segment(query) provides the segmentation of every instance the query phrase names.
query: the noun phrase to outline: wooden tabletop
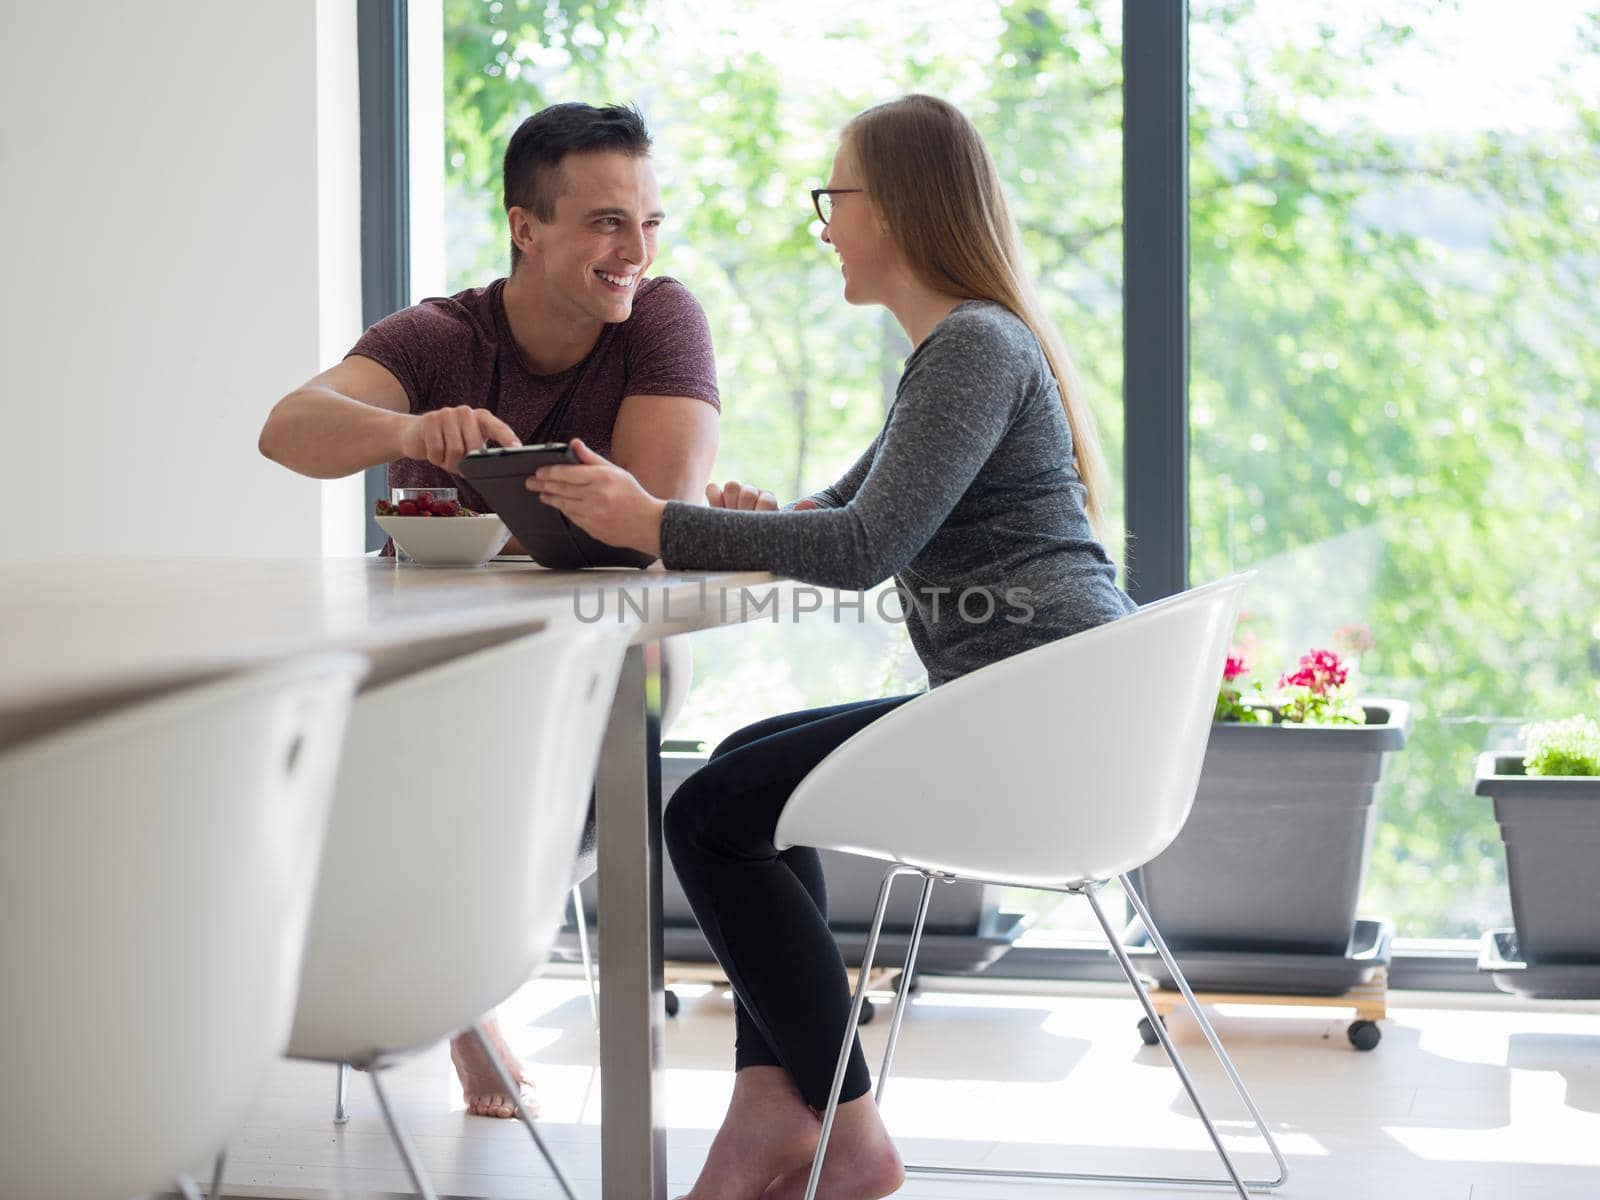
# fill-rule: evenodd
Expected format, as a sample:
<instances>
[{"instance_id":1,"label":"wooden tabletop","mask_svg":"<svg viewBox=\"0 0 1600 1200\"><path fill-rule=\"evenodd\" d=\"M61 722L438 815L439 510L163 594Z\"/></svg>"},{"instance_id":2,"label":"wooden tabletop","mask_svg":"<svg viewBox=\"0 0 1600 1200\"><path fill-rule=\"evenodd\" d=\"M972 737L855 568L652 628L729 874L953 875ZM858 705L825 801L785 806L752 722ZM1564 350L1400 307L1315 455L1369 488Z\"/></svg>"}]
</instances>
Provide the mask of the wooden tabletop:
<instances>
[{"instance_id":1,"label":"wooden tabletop","mask_svg":"<svg viewBox=\"0 0 1600 1200\"><path fill-rule=\"evenodd\" d=\"M372 557L316 559L97 557L0 563L0 747L145 694L288 656L334 649L359 650L374 661L373 682L559 621L626 620L634 625L636 642L766 616L789 595L785 582L765 573L680 574L654 570L552 571L527 562L495 563L472 569L430 569Z\"/></svg>"}]
</instances>

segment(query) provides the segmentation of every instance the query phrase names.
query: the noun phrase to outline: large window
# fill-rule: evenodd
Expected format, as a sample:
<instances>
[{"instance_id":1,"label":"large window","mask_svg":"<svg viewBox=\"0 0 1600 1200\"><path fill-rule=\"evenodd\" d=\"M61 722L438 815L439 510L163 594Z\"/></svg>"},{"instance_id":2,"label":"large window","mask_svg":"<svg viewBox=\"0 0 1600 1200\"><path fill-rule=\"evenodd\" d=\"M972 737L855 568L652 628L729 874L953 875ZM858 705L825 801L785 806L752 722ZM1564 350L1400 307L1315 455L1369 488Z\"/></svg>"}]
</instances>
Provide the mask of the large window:
<instances>
[{"instance_id":1,"label":"large window","mask_svg":"<svg viewBox=\"0 0 1600 1200\"><path fill-rule=\"evenodd\" d=\"M1465 936L1507 920L1502 854L1488 805L1469 794L1473 754L1507 739L1521 719L1593 708L1600 699L1600 347L1592 335L1600 265L1600 3L1546 0L1508 15L1499 0L1192 0L1190 19L1191 580L1257 567L1247 631L1268 684L1301 651L1363 623L1376 639L1360 663L1366 693L1409 699L1417 715L1410 746L1392 759L1364 910L1394 917L1405 935ZM447 268L451 290L483 284L507 269L498 159L518 120L553 100L636 101L651 123L668 219L655 272L678 276L708 310L725 404L717 477L757 482L788 498L829 483L879 427L907 348L887 313L847 306L804 194L825 178L840 125L866 105L915 88L948 96L972 115L995 151L1050 307L1085 375L1111 463L1122 457L1122 6L1114 0L823 0L800 6L752 0L444 0ZM696 635L697 682L675 736L712 740L767 712L910 689L921 677L900 627L871 619L809 620ZM1121 494L1116 495L1114 554L1120 556Z\"/></svg>"},{"instance_id":2,"label":"large window","mask_svg":"<svg viewBox=\"0 0 1600 1200\"><path fill-rule=\"evenodd\" d=\"M1369 625L1375 643L1360 662L1366 692L1411 700L1417 717L1408 748L1391 759L1364 905L1413 935L1464 936L1510 922L1500 843L1488 803L1470 794L1474 754L1503 744L1522 718L1595 710L1600 662L1600 353L1594 334L1600 283L1600 21L1595 4L1408 3L1331 0L1282 5L1195 2L1191 11L1191 545L1195 580L1251 565L1263 573L1247 600L1267 684L1297 654L1348 624Z\"/></svg>"}]
</instances>

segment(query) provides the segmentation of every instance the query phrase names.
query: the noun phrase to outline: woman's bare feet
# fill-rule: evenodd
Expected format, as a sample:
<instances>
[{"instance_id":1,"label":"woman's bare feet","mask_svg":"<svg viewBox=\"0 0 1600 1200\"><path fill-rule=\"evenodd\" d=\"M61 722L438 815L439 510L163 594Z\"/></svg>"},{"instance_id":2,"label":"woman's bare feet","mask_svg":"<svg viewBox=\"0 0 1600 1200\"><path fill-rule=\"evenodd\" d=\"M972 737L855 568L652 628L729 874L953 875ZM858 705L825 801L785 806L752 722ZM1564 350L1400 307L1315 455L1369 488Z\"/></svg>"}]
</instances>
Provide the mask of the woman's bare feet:
<instances>
[{"instance_id":1,"label":"woman's bare feet","mask_svg":"<svg viewBox=\"0 0 1600 1200\"><path fill-rule=\"evenodd\" d=\"M451 1056L463 1088L463 1098L469 1114L499 1118L511 1118L517 1116L513 1098L507 1095L498 1075L485 1055L475 1035L469 1030L455 1036L450 1043ZM522 1072L520 1062L504 1040L495 1017L491 1014L481 1022L497 1055L514 1083L520 1088L523 1105L531 1117L537 1116L539 1109L528 1081Z\"/></svg>"},{"instance_id":2,"label":"woman's bare feet","mask_svg":"<svg viewBox=\"0 0 1600 1200\"><path fill-rule=\"evenodd\" d=\"M840 1105L831 1130L817 1200L878 1200L897 1191L904 1181L904 1165L882 1121L871 1093ZM774 1180L763 1194L762 1200L803 1200L812 1167L810 1161Z\"/></svg>"},{"instance_id":3,"label":"woman's bare feet","mask_svg":"<svg viewBox=\"0 0 1600 1200\"><path fill-rule=\"evenodd\" d=\"M737 1072L732 1100L695 1185L682 1200L759 1200L774 1180L810 1162L820 1133L820 1119L806 1103L784 1068L752 1065Z\"/></svg>"}]
</instances>

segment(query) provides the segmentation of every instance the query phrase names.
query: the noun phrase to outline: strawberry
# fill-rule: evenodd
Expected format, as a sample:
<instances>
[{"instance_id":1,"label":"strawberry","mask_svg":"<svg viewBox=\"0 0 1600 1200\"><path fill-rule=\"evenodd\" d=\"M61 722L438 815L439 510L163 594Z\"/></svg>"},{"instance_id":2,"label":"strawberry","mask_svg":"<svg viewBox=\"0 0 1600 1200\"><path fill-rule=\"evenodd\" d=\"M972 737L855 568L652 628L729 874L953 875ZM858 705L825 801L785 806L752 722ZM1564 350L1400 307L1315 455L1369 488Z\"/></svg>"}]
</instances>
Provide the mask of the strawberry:
<instances>
[{"instance_id":1,"label":"strawberry","mask_svg":"<svg viewBox=\"0 0 1600 1200\"><path fill-rule=\"evenodd\" d=\"M415 516L420 515L418 503L408 499L401 501L397 507L397 515L404 516Z\"/></svg>"}]
</instances>

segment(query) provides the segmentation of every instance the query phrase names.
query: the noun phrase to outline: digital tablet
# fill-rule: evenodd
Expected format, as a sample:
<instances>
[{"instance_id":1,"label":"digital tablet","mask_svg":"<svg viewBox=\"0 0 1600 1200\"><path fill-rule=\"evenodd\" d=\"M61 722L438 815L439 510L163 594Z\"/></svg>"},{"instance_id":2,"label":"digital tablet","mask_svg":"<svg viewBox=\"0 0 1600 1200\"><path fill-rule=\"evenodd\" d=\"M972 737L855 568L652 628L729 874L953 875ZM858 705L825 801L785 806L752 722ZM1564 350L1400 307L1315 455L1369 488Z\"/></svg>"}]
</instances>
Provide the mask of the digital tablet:
<instances>
[{"instance_id":1,"label":"digital tablet","mask_svg":"<svg viewBox=\"0 0 1600 1200\"><path fill-rule=\"evenodd\" d=\"M457 472L478 490L535 562L547 567L566 569L621 566L642 568L654 560L654 556L634 549L615 547L594 539L525 487L525 479L543 466L579 463L576 455L565 442L508 447L490 447L468 453L461 461Z\"/></svg>"}]
</instances>

